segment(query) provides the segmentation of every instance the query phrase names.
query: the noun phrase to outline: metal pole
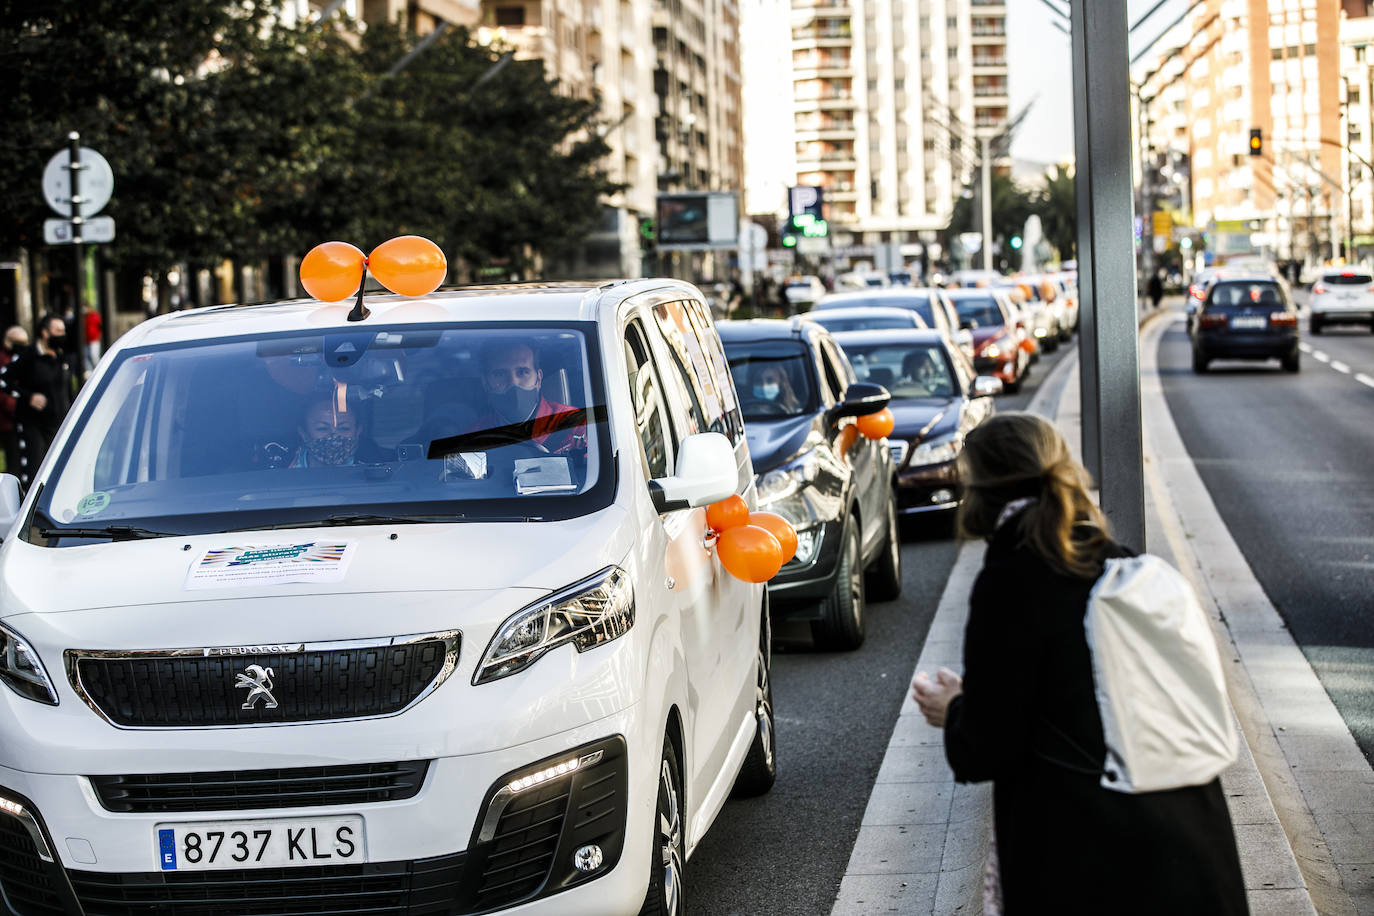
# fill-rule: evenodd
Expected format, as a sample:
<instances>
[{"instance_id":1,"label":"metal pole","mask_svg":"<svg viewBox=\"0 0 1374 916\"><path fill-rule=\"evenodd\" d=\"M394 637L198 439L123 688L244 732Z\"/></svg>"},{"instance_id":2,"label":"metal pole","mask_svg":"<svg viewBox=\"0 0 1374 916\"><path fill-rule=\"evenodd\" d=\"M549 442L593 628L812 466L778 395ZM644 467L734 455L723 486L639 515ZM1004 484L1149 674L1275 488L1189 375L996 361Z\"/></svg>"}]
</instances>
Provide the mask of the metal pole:
<instances>
[{"instance_id":1,"label":"metal pole","mask_svg":"<svg viewBox=\"0 0 1374 916\"><path fill-rule=\"evenodd\" d=\"M1132 154L1126 4L1084 0L1071 0L1080 302L1083 325L1080 332L1083 456L1100 489L1102 506L1119 541L1141 550L1145 547L1143 473L1131 170Z\"/></svg>"},{"instance_id":2,"label":"metal pole","mask_svg":"<svg viewBox=\"0 0 1374 916\"><path fill-rule=\"evenodd\" d=\"M982 211L982 229L983 267L987 270L993 269L992 254L992 228L991 173L990 138L984 135L981 139L982 179L981 185L982 191L981 207Z\"/></svg>"},{"instance_id":3,"label":"metal pole","mask_svg":"<svg viewBox=\"0 0 1374 916\"><path fill-rule=\"evenodd\" d=\"M67 328L67 337L72 343L71 360L78 383L84 382L84 364L85 358L83 309L84 263L82 200L80 193L80 171L82 167L80 161L79 132L73 131L68 134L69 143L72 220L72 237L75 256L73 322L74 328Z\"/></svg>"},{"instance_id":4,"label":"metal pole","mask_svg":"<svg viewBox=\"0 0 1374 916\"><path fill-rule=\"evenodd\" d=\"M1345 145L1348 155L1345 165L1346 221L1345 264L1353 264L1355 260L1353 245L1353 194L1354 182L1352 175L1354 152L1350 145L1350 88L1348 78L1343 77L1345 93L1343 103L1343 111L1345 123Z\"/></svg>"}]
</instances>

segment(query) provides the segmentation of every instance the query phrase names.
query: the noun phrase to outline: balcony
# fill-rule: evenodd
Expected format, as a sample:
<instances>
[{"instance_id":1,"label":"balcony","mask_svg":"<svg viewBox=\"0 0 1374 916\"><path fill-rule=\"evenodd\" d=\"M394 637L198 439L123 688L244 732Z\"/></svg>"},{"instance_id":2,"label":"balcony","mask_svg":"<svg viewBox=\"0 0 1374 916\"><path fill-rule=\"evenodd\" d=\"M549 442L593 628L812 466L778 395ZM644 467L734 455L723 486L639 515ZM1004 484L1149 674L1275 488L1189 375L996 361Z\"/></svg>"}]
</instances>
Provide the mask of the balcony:
<instances>
[{"instance_id":1,"label":"balcony","mask_svg":"<svg viewBox=\"0 0 1374 916\"><path fill-rule=\"evenodd\" d=\"M824 10L829 11L842 10L849 11L852 5L851 0L793 0L792 9L800 11L805 10Z\"/></svg>"},{"instance_id":2,"label":"balcony","mask_svg":"<svg viewBox=\"0 0 1374 916\"><path fill-rule=\"evenodd\" d=\"M971 65L974 75L978 75L980 71L997 70L1002 71L1006 71L1007 67L1007 59L1005 55L986 55L972 57Z\"/></svg>"}]
</instances>

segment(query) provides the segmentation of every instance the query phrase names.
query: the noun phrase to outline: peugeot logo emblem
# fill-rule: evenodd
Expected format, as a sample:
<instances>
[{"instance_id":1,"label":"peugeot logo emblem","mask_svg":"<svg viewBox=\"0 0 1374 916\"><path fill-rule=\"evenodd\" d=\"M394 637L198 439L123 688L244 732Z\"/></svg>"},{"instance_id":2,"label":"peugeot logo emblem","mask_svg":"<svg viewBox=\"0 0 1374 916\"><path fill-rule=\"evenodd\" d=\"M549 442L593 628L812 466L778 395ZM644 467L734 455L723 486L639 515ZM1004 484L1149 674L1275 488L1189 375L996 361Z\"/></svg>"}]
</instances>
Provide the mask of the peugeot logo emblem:
<instances>
[{"instance_id":1,"label":"peugeot logo emblem","mask_svg":"<svg viewBox=\"0 0 1374 916\"><path fill-rule=\"evenodd\" d=\"M267 709L274 709L278 707L278 702L271 692L273 685L274 672L271 667L264 669L261 665L249 665L245 671L237 674L235 688L249 688L249 692L241 708L245 710L253 710L260 699L265 699Z\"/></svg>"}]
</instances>

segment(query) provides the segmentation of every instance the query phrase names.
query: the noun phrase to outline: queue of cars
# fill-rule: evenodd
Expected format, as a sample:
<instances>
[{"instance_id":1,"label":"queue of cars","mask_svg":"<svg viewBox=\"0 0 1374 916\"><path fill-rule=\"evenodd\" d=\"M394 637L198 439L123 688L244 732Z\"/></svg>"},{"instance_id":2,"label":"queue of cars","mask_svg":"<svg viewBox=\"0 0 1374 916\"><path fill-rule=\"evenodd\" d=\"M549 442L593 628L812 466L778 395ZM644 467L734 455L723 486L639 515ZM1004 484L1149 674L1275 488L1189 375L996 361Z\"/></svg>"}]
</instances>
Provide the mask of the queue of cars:
<instances>
[{"instance_id":1,"label":"queue of cars","mask_svg":"<svg viewBox=\"0 0 1374 916\"><path fill-rule=\"evenodd\" d=\"M966 433L989 415L1002 382L974 369L979 324L941 291L922 291L895 315L863 315L888 327L832 333L811 319L714 323L702 292L676 280L439 291L413 297L368 294L366 310L309 299L173 313L143 322L111 348L80 395L26 495L9 474L0 479L0 903L20 914L490 913L682 914L686 862L730 796L768 792L778 772L770 668L773 613L808 618L821 648L850 649L863 642L867 599L890 600L901 592L900 514L949 511L959 503L956 463ZM768 586L727 573L706 508L729 497L784 516L796 528L797 550ZM860 435L860 419L889 408L895 420L889 437Z\"/></svg>"}]
</instances>

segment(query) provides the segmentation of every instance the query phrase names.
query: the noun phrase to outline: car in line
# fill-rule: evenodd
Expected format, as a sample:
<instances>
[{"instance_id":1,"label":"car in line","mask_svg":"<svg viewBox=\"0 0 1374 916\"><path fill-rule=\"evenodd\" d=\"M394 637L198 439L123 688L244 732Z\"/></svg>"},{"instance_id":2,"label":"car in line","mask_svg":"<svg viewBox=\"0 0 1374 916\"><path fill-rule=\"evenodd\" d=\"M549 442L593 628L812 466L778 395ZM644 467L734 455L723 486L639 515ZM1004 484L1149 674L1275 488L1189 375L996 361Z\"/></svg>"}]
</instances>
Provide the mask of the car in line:
<instances>
[{"instance_id":1,"label":"car in line","mask_svg":"<svg viewBox=\"0 0 1374 916\"><path fill-rule=\"evenodd\" d=\"M1312 288L1309 303L1309 331L1315 335L1321 334L1326 327L1333 325L1364 325L1374 333L1374 276L1367 270L1348 267L1323 271Z\"/></svg>"},{"instance_id":2,"label":"car in line","mask_svg":"<svg viewBox=\"0 0 1374 916\"><path fill-rule=\"evenodd\" d=\"M892 398L888 406L894 416L894 430L887 438L897 469L896 495L899 514L907 516L950 512L958 507L963 494L957 463L968 433L995 413L992 396L1001 393L1004 385L995 377L977 375L969 360L941 334L927 330L874 330L839 333L835 335L861 380L884 380Z\"/></svg>"},{"instance_id":3,"label":"car in line","mask_svg":"<svg viewBox=\"0 0 1374 916\"><path fill-rule=\"evenodd\" d=\"M879 384L859 381L840 347L827 330L804 317L724 322L717 325L739 396L756 477L758 506L785 517L797 530L798 552L769 584L769 601L776 616L808 622L818 648L847 650L859 647L865 638L868 600L894 600L901 591L900 534L893 492L895 467L886 443L859 435L857 419L886 407L890 394Z\"/></svg>"},{"instance_id":4,"label":"car in line","mask_svg":"<svg viewBox=\"0 0 1374 916\"><path fill-rule=\"evenodd\" d=\"M918 311L910 309L883 307L855 308L811 310L807 317L833 333L848 331L902 328L917 328L924 329L928 327Z\"/></svg>"},{"instance_id":5,"label":"car in line","mask_svg":"<svg viewBox=\"0 0 1374 916\"><path fill-rule=\"evenodd\" d=\"M953 343L964 349L969 358L973 359L973 338L961 328L957 313L946 290L932 287L928 288L898 287L874 290L837 292L826 296L817 303L813 311L856 308L902 308L912 310L919 314L927 326L947 334Z\"/></svg>"},{"instance_id":6,"label":"car in line","mask_svg":"<svg viewBox=\"0 0 1374 916\"><path fill-rule=\"evenodd\" d=\"M1003 279L993 284L994 288L1001 289L1016 308L1018 313L1018 324L1024 339L1028 341L1032 362L1038 361L1041 352L1052 352L1057 349L1059 341L1058 324L1045 298L1039 281L1032 277L1013 277Z\"/></svg>"},{"instance_id":7,"label":"car in line","mask_svg":"<svg viewBox=\"0 0 1374 916\"><path fill-rule=\"evenodd\" d=\"M949 296L958 312L962 326L971 332L974 342L974 355L973 364L978 373L994 376L1002 382L1005 391L1011 393L1017 392L1029 371L1030 357L1011 304L1002 291L991 288L949 290Z\"/></svg>"},{"instance_id":8,"label":"car in line","mask_svg":"<svg viewBox=\"0 0 1374 916\"><path fill-rule=\"evenodd\" d=\"M1283 283L1271 274L1246 275L1228 273L1213 279L1195 316L1191 333L1193 371L1199 374L1206 373L1214 359L1279 359L1283 369L1289 372L1298 372L1300 368L1298 313Z\"/></svg>"},{"instance_id":9,"label":"car in line","mask_svg":"<svg viewBox=\"0 0 1374 916\"><path fill-rule=\"evenodd\" d=\"M842 273L835 277L835 290L842 290L887 288L893 285L891 280L887 273L865 270Z\"/></svg>"},{"instance_id":10,"label":"car in line","mask_svg":"<svg viewBox=\"0 0 1374 916\"><path fill-rule=\"evenodd\" d=\"M1185 304L1185 310L1187 329L1191 335L1197 312L1206 297L1208 286L1219 276L1223 273L1222 268L1204 268L1197 271L1193 276L1187 290L1187 298Z\"/></svg>"},{"instance_id":11,"label":"car in line","mask_svg":"<svg viewBox=\"0 0 1374 916\"><path fill-rule=\"evenodd\" d=\"M0 900L26 914L191 912L221 916L297 913L680 914L684 865L730 795L766 792L776 775L766 586L727 575L707 541L706 505L735 494L755 504L754 474L733 381L700 290L672 279L442 291L413 298L370 292L357 308L312 299L192 310L152 318L126 333L94 370L22 504L14 476L0 476Z\"/></svg>"},{"instance_id":12,"label":"car in line","mask_svg":"<svg viewBox=\"0 0 1374 916\"><path fill-rule=\"evenodd\" d=\"M789 303L795 308L804 311L810 308L828 293L823 281L815 275L790 276L785 282L784 294Z\"/></svg>"}]
</instances>

